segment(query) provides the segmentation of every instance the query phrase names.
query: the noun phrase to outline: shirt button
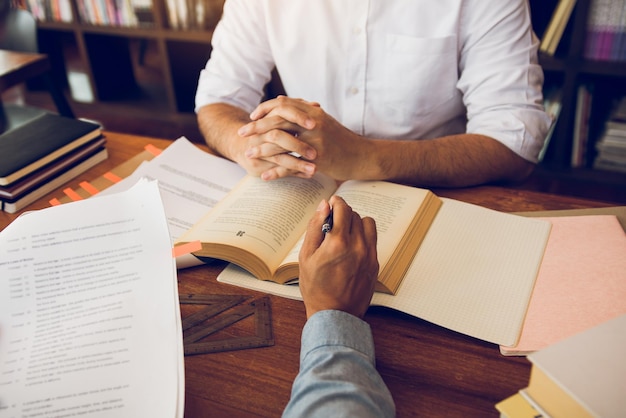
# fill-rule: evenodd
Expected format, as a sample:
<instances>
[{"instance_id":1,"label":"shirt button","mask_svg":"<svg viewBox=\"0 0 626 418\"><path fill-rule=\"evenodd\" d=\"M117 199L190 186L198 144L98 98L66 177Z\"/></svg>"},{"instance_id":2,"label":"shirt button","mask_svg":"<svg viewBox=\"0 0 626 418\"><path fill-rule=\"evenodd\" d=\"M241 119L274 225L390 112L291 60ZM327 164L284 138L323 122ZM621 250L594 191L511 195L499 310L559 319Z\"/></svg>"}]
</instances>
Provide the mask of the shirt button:
<instances>
[{"instance_id":1,"label":"shirt button","mask_svg":"<svg viewBox=\"0 0 626 418\"><path fill-rule=\"evenodd\" d=\"M355 95L359 93L359 89L356 87L352 87L353 88L350 88L349 92L351 93L349 94Z\"/></svg>"},{"instance_id":2,"label":"shirt button","mask_svg":"<svg viewBox=\"0 0 626 418\"><path fill-rule=\"evenodd\" d=\"M359 27L355 27L354 29L353 27L353 34L356 35L360 35L362 31L363 30Z\"/></svg>"}]
</instances>

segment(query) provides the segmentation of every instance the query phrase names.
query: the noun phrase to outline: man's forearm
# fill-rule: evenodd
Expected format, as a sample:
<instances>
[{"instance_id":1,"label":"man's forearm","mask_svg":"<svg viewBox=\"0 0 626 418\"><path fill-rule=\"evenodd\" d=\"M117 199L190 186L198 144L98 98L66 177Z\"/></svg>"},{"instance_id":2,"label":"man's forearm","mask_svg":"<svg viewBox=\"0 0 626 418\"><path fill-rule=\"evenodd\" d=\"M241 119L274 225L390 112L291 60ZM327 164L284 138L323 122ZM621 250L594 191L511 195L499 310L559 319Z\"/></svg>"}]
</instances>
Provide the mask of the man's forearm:
<instances>
[{"instance_id":1,"label":"man's forearm","mask_svg":"<svg viewBox=\"0 0 626 418\"><path fill-rule=\"evenodd\" d=\"M243 148L245 144L237 134L237 130L243 125L250 121L249 116L246 112L241 109L231 105L222 103L217 103L204 106L198 110L197 117L199 128L208 146L216 153L224 157L240 163L239 159L244 152Z\"/></svg>"},{"instance_id":2,"label":"man's forearm","mask_svg":"<svg viewBox=\"0 0 626 418\"><path fill-rule=\"evenodd\" d=\"M494 139L476 134L464 134L428 140L402 141L373 140L372 152L367 153L373 160L369 166L377 167L379 179L401 182L422 187L461 187L500 181L509 182L522 180L532 172L534 164L523 159Z\"/></svg>"}]
</instances>

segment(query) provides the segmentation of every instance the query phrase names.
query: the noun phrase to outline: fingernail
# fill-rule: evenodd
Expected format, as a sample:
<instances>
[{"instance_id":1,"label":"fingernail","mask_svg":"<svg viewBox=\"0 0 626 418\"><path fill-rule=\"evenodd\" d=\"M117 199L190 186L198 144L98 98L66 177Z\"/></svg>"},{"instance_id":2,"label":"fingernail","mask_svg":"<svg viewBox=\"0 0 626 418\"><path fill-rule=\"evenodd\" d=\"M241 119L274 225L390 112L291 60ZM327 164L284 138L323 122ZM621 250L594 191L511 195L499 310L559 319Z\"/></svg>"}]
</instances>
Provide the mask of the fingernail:
<instances>
[{"instance_id":1,"label":"fingernail","mask_svg":"<svg viewBox=\"0 0 626 418\"><path fill-rule=\"evenodd\" d=\"M304 157L307 159L312 160L316 157L316 153L315 150L311 149L309 149L305 151Z\"/></svg>"},{"instance_id":2,"label":"fingernail","mask_svg":"<svg viewBox=\"0 0 626 418\"><path fill-rule=\"evenodd\" d=\"M245 156L248 158L253 158L255 153L254 152L254 148L250 148L245 151Z\"/></svg>"},{"instance_id":3,"label":"fingernail","mask_svg":"<svg viewBox=\"0 0 626 418\"><path fill-rule=\"evenodd\" d=\"M305 122L305 128L310 129L314 128L315 126L315 121L311 119L306 119Z\"/></svg>"},{"instance_id":4,"label":"fingernail","mask_svg":"<svg viewBox=\"0 0 626 418\"><path fill-rule=\"evenodd\" d=\"M248 131L248 129L247 125L245 125L238 129L238 135L243 136L247 135Z\"/></svg>"}]
</instances>

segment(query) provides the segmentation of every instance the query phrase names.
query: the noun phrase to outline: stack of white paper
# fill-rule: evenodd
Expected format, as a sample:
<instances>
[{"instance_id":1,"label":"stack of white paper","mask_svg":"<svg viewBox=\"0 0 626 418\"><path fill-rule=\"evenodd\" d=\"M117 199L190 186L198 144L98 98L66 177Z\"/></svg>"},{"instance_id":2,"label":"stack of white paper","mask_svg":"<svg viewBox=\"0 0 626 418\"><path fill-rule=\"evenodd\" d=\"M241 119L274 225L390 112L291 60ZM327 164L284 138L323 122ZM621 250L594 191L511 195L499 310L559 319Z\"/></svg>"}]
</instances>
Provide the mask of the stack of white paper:
<instances>
[{"instance_id":1,"label":"stack of white paper","mask_svg":"<svg viewBox=\"0 0 626 418\"><path fill-rule=\"evenodd\" d=\"M175 265L171 253L171 242L162 202L156 182L142 181L126 192L67 204L24 214L0 233L0 417L31 416L74 416L89 415L123 417L182 417L184 401L184 372L182 338Z\"/></svg>"}]
</instances>

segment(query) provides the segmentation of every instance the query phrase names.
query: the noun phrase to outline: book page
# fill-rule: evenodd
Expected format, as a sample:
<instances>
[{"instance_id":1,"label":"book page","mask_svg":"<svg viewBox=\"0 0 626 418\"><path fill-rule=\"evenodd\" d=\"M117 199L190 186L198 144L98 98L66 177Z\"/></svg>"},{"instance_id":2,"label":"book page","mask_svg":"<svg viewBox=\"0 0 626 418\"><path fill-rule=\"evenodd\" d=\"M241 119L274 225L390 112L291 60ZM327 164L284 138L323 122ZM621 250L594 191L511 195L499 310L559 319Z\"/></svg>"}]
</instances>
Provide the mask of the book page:
<instances>
[{"instance_id":1,"label":"book page","mask_svg":"<svg viewBox=\"0 0 626 418\"><path fill-rule=\"evenodd\" d=\"M380 267L379 280L384 283L385 287L394 288L405 273L418 247L429 228L441 204L441 200L429 190L401 185L382 181L349 181L342 184L336 193L344 199L361 217L368 216L375 220L377 232L377 254Z\"/></svg>"},{"instance_id":2,"label":"book page","mask_svg":"<svg viewBox=\"0 0 626 418\"><path fill-rule=\"evenodd\" d=\"M397 297L381 294L375 294L373 304L391 307L453 330L484 340L504 345L514 345L518 339L550 231L550 222L513 215L450 199L442 198L443 204L398 291Z\"/></svg>"},{"instance_id":3,"label":"book page","mask_svg":"<svg viewBox=\"0 0 626 418\"><path fill-rule=\"evenodd\" d=\"M180 238L181 242L201 241L203 245L211 248L210 253L197 252L197 254L228 260L251 270L246 264L252 262L251 255L255 256L258 262L264 262L271 272L275 271L289 252L305 232L307 223L322 199L329 199L336 187L335 181L318 173L313 179L305 179L290 177L265 182L258 177L248 176L224 199L189 231ZM246 250L249 254L240 253L236 249Z\"/></svg>"},{"instance_id":4,"label":"book page","mask_svg":"<svg viewBox=\"0 0 626 418\"><path fill-rule=\"evenodd\" d=\"M96 199L89 199L23 214L0 233L0 390L0 417L27 416L74 416L89 415L127 417L150 416L183 416L184 372L181 327L175 266L171 255L171 245L157 183L144 181L125 192Z\"/></svg>"},{"instance_id":5,"label":"book page","mask_svg":"<svg viewBox=\"0 0 626 418\"><path fill-rule=\"evenodd\" d=\"M342 197L361 217L369 216L375 219L377 231L377 249L379 263L382 269L398 246L404 235L397 231L406 231L418 210L431 192L425 189L409 187L382 181L347 181L340 185L335 194ZM294 263L298 261L299 250L303 242L303 237L285 259L286 263Z\"/></svg>"},{"instance_id":6,"label":"book page","mask_svg":"<svg viewBox=\"0 0 626 418\"><path fill-rule=\"evenodd\" d=\"M170 145L160 154L149 162L144 162L129 176L120 182L102 191L98 196L114 193L128 189L141 178L157 179L163 202L170 232L173 243L218 203L246 174L245 170L237 164L228 160L215 156L200 149L183 137L181 137ZM202 263L196 258L188 254L177 258L177 268L183 268Z\"/></svg>"}]
</instances>

